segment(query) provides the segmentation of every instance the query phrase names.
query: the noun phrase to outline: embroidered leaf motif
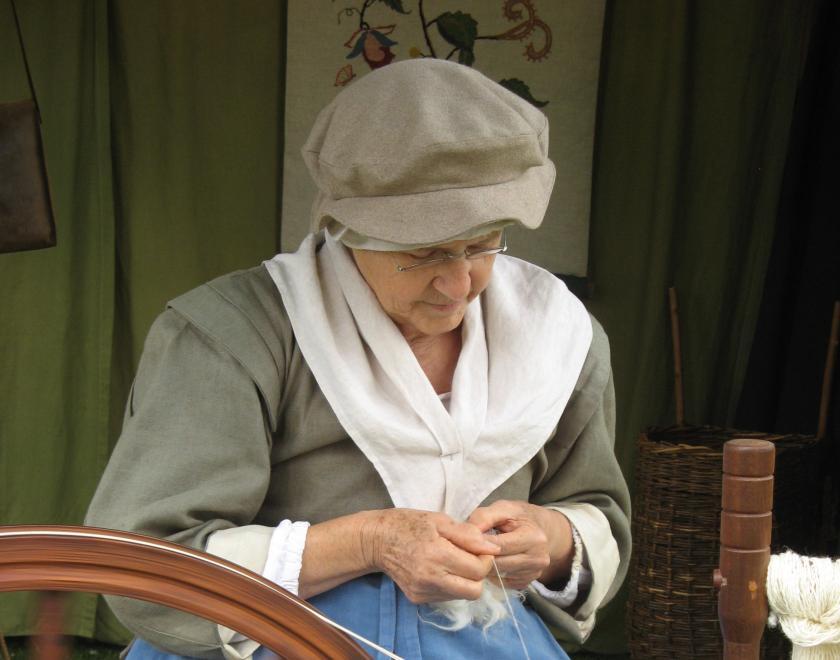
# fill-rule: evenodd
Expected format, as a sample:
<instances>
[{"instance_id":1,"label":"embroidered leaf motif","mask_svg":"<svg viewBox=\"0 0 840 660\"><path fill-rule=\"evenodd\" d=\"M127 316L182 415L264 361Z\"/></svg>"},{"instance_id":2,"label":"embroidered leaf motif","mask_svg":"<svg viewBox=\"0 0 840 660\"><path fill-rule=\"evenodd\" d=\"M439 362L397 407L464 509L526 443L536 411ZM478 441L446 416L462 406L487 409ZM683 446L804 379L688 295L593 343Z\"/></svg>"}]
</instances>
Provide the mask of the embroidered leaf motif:
<instances>
[{"instance_id":1,"label":"embroidered leaf motif","mask_svg":"<svg viewBox=\"0 0 840 660\"><path fill-rule=\"evenodd\" d=\"M458 11L456 12L446 12L440 15L435 21L441 37L454 46L464 51L472 51L477 34L477 21L470 15Z\"/></svg>"},{"instance_id":2,"label":"embroidered leaf motif","mask_svg":"<svg viewBox=\"0 0 840 660\"><path fill-rule=\"evenodd\" d=\"M390 47L391 46L397 45L397 43L386 36L382 33L374 29L369 31L369 34L373 36L382 46Z\"/></svg>"},{"instance_id":3,"label":"embroidered leaf motif","mask_svg":"<svg viewBox=\"0 0 840 660\"><path fill-rule=\"evenodd\" d=\"M402 0L379 0L387 5L391 9L402 14L407 14L411 13L404 9Z\"/></svg>"},{"instance_id":4,"label":"embroidered leaf motif","mask_svg":"<svg viewBox=\"0 0 840 660\"><path fill-rule=\"evenodd\" d=\"M548 104L548 101L539 101L533 97L529 88L528 85L521 80L516 78L511 78L507 79L499 80L499 84L537 107L543 107Z\"/></svg>"},{"instance_id":5,"label":"embroidered leaf motif","mask_svg":"<svg viewBox=\"0 0 840 660\"><path fill-rule=\"evenodd\" d=\"M475 56L473 50L461 49L460 48L458 62L467 66L472 66L475 60Z\"/></svg>"},{"instance_id":6,"label":"embroidered leaf motif","mask_svg":"<svg viewBox=\"0 0 840 660\"><path fill-rule=\"evenodd\" d=\"M355 43L350 53L346 57L346 59L352 59L359 56L364 50L365 40L367 36L367 31L363 31Z\"/></svg>"}]
</instances>

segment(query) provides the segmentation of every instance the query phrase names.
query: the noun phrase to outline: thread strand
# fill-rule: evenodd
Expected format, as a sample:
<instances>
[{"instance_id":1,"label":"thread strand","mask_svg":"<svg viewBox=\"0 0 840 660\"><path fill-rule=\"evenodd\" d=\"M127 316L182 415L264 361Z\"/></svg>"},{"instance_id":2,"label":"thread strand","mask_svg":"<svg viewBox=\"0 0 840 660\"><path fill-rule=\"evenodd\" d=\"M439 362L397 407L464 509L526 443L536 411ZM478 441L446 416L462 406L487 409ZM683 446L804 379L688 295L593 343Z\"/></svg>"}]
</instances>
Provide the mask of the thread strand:
<instances>
[{"instance_id":1,"label":"thread strand","mask_svg":"<svg viewBox=\"0 0 840 660\"><path fill-rule=\"evenodd\" d=\"M523 650L526 660L531 660L516 616L514 612L500 572L494 558L492 558L492 563L499 581L501 587L505 597L505 602L512 619L514 626Z\"/></svg>"}]
</instances>

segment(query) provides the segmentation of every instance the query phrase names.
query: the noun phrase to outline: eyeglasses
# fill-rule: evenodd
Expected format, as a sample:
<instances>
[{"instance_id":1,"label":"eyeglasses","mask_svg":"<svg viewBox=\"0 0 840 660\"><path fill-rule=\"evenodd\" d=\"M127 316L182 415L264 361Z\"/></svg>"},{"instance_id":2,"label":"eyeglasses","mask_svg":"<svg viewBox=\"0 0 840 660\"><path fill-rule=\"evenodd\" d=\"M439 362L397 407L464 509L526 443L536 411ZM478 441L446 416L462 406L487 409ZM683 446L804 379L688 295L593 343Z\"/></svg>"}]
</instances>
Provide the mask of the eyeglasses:
<instances>
[{"instance_id":1,"label":"eyeglasses","mask_svg":"<svg viewBox=\"0 0 840 660\"><path fill-rule=\"evenodd\" d=\"M471 249L467 248L461 253L452 253L442 252L442 256L436 256L424 258L418 258L404 255L413 261L408 265L401 265L395 262L396 272L406 272L438 264L463 258L474 260L506 252L507 248L506 237L504 230L501 237L501 245L495 247Z\"/></svg>"}]
</instances>

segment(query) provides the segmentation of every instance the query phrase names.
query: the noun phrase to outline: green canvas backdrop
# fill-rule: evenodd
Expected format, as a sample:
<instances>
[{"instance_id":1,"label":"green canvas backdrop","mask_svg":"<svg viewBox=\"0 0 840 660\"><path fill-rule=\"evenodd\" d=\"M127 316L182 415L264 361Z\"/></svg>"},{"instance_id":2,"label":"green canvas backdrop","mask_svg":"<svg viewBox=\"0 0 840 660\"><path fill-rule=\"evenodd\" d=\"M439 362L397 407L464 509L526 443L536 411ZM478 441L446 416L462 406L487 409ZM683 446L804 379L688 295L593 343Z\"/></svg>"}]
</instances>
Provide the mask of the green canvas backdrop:
<instances>
[{"instance_id":1,"label":"green canvas backdrop","mask_svg":"<svg viewBox=\"0 0 840 660\"><path fill-rule=\"evenodd\" d=\"M0 257L0 523L79 523L118 431L123 403L149 324L170 297L223 272L252 265L271 255L278 246L282 140L285 4L264 0L148 0L29 0L18 7L44 114L44 139L57 214L58 248ZM810 2L738 2L608 2L593 180L590 307L611 336L619 407L617 455L630 477L639 428L673 419L664 288L675 282L680 290L684 332L687 408L691 421L728 424L739 400L766 269L797 83L811 19ZM11 18L0 11L0 101L25 96L25 79L14 45ZM67 632L114 641L125 636L91 596L75 601ZM27 598L0 596L0 629L9 635L32 632ZM589 646L606 652L622 649L621 599L605 615Z\"/></svg>"},{"instance_id":2,"label":"green canvas backdrop","mask_svg":"<svg viewBox=\"0 0 840 660\"><path fill-rule=\"evenodd\" d=\"M114 215L112 199L107 5L103 0L81 2L37 2L17 3L43 116L43 133L58 231L58 248L38 252L2 255L0 259L0 489L0 523L79 521L95 485L95 472L103 466L108 454L114 282ZM29 96L8 2L0 5L0 101ZM0 629L12 633L29 630L27 597L16 594L1 597ZM88 597L73 604L75 630L93 631L95 599Z\"/></svg>"}]
</instances>

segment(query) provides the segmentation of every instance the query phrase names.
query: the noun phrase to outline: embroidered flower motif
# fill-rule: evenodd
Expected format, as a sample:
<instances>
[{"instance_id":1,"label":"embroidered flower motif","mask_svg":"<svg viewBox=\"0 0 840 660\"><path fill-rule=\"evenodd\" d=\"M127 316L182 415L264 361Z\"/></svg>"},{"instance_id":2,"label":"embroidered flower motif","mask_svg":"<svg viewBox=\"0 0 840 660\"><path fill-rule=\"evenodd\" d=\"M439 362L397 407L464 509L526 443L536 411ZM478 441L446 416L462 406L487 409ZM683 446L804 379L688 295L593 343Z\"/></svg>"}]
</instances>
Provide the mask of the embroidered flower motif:
<instances>
[{"instance_id":1,"label":"embroidered flower motif","mask_svg":"<svg viewBox=\"0 0 840 660\"><path fill-rule=\"evenodd\" d=\"M377 69L390 63L395 57L390 48L398 43L385 36L394 30L395 25L357 30L344 45L350 49L353 43L351 51L346 58L353 59L361 55L372 69Z\"/></svg>"}]
</instances>

